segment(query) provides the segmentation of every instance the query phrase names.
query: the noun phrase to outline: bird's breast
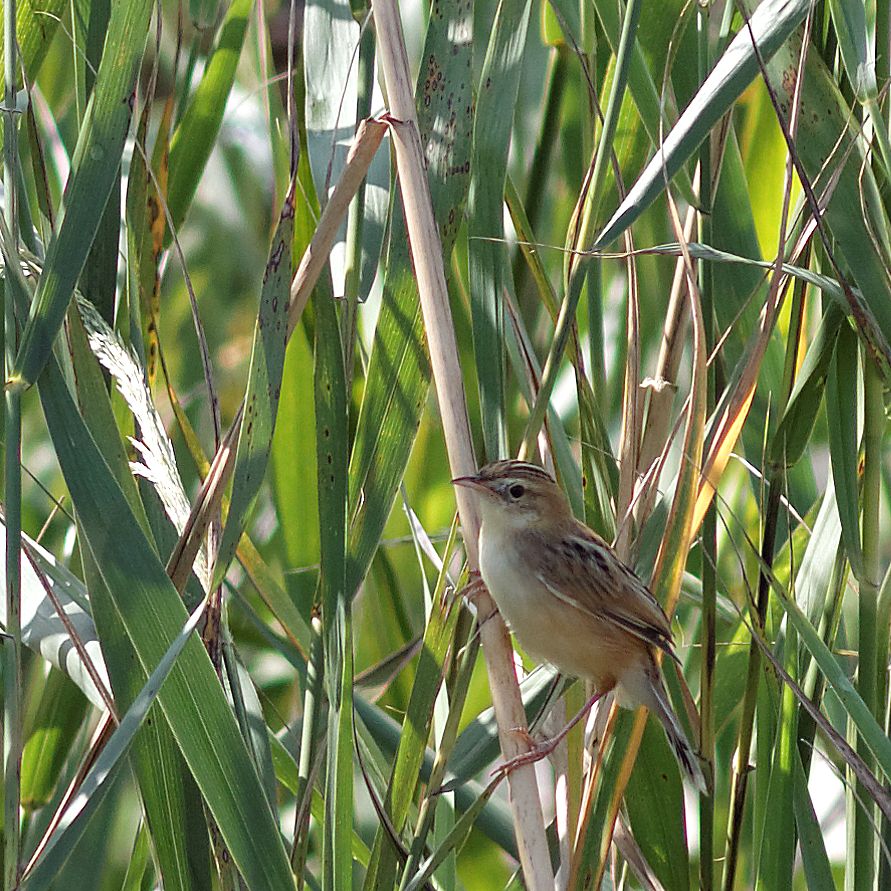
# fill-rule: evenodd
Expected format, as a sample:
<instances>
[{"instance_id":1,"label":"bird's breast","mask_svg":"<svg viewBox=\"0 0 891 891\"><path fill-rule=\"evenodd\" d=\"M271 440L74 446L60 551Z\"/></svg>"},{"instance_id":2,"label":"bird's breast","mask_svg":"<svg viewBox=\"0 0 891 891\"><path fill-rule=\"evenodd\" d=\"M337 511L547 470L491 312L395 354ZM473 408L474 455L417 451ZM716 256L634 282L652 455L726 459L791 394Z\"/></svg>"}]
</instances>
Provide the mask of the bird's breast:
<instances>
[{"instance_id":1,"label":"bird's breast","mask_svg":"<svg viewBox=\"0 0 891 891\"><path fill-rule=\"evenodd\" d=\"M479 538L479 564L482 577L506 622L528 654L537 660L549 662L566 674L587 678L603 689L610 689L622 675L628 663L635 661L644 648L634 646L627 633L622 633L611 623L586 612L575 609L555 596L541 580L542 574L547 575L547 562L542 555L535 556L536 541L515 530L493 531L484 521Z\"/></svg>"},{"instance_id":2,"label":"bird's breast","mask_svg":"<svg viewBox=\"0 0 891 891\"><path fill-rule=\"evenodd\" d=\"M479 559L481 575L504 618L512 629L522 640L537 623L537 604L541 603L542 586L530 569L528 561L518 549L516 536L510 532L506 534L493 533L484 522L481 530Z\"/></svg>"}]
</instances>

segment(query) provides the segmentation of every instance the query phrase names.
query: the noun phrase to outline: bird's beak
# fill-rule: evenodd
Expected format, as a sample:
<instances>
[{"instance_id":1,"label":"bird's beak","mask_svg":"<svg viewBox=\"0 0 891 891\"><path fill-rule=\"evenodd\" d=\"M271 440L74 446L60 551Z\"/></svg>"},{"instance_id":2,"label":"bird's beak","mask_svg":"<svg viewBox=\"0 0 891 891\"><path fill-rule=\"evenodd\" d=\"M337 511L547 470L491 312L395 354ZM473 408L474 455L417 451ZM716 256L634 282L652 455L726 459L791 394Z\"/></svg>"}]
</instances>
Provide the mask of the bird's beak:
<instances>
[{"instance_id":1,"label":"bird's beak","mask_svg":"<svg viewBox=\"0 0 891 891\"><path fill-rule=\"evenodd\" d=\"M482 492L490 492L489 488L477 475L472 475L470 476L459 477L452 480L452 484L476 490Z\"/></svg>"}]
</instances>

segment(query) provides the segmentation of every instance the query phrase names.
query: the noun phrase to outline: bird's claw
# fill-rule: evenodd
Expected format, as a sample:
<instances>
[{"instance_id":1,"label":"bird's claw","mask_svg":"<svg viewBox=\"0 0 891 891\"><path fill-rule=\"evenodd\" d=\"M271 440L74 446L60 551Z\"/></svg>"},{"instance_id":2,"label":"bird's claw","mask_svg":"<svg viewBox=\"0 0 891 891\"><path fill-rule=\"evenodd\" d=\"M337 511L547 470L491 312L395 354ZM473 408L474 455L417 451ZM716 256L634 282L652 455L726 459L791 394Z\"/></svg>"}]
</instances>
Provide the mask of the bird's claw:
<instances>
[{"instance_id":1,"label":"bird's claw","mask_svg":"<svg viewBox=\"0 0 891 891\"><path fill-rule=\"evenodd\" d=\"M500 780L505 778L518 768L533 764L547 757L553 752L560 740L556 739L537 742L526 727L516 727L511 729L511 733L521 738L528 745L528 751L522 753L509 759L492 771L492 776Z\"/></svg>"},{"instance_id":2,"label":"bird's claw","mask_svg":"<svg viewBox=\"0 0 891 891\"><path fill-rule=\"evenodd\" d=\"M474 598L486 588L479 570L469 570L469 578L467 583L462 590L463 596L468 600L473 602Z\"/></svg>"}]
</instances>

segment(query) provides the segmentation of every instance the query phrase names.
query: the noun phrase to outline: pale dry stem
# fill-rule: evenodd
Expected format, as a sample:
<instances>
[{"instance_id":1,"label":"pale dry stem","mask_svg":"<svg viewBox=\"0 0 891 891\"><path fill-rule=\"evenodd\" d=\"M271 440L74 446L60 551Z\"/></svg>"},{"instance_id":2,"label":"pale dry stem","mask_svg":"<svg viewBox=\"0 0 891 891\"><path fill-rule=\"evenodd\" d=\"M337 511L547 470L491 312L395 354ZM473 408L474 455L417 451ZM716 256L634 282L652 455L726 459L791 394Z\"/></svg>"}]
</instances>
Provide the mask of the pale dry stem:
<instances>
[{"instance_id":1,"label":"pale dry stem","mask_svg":"<svg viewBox=\"0 0 891 891\"><path fill-rule=\"evenodd\" d=\"M397 167L422 310L429 344L432 369L452 474L459 476L474 473L476 468L443 266L442 249L432 209L400 19L394 0L376 0L373 7L379 50L388 96ZM527 724L513 666L511 643L505 626L499 616L483 623L480 630L503 754L510 759L523 751L511 728ZM552 889L554 884L534 768L530 765L510 773L510 797L519 852L528 889ZM476 567L479 519L471 496L459 488L456 493L469 563ZM490 597L486 591L477 598L481 614L494 610Z\"/></svg>"}]
</instances>

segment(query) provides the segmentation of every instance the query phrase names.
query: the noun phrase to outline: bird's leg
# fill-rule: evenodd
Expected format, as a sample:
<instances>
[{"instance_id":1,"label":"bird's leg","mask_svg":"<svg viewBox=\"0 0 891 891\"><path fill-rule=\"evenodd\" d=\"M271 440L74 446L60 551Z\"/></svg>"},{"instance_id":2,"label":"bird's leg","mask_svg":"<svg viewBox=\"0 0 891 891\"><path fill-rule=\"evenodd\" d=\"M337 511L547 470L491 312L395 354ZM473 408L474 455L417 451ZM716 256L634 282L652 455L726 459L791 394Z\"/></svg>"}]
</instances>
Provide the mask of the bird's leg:
<instances>
[{"instance_id":1,"label":"bird's leg","mask_svg":"<svg viewBox=\"0 0 891 891\"><path fill-rule=\"evenodd\" d=\"M524 736L531 746L530 750L510 759L493 771L493 776L505 777L518 767L534 763L550 755L576 724L587 715L596 702L603 696L606 691L596 691L581 709L563 728L559 733L550 739L540 742L535 742L526 728L515 728L514 732Z\"/></svg>"},{"instance_id":2,"label":"bird's leg","mask_svg":"<svg viewBox=\"0 0 891 891\"><path fill-rule=\"evenodd\" d=\"M469 578L467 583L461 591L461 594L468 600L472 602L477 595L486 588L479 570L471 569L468 574Z\"/></svg>"}]
</instances>

